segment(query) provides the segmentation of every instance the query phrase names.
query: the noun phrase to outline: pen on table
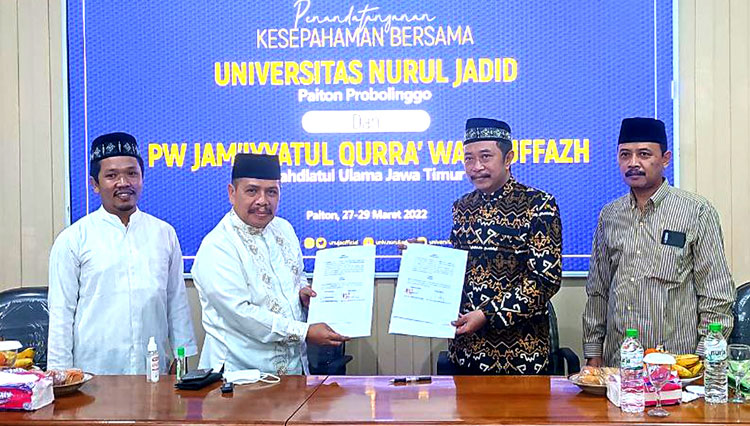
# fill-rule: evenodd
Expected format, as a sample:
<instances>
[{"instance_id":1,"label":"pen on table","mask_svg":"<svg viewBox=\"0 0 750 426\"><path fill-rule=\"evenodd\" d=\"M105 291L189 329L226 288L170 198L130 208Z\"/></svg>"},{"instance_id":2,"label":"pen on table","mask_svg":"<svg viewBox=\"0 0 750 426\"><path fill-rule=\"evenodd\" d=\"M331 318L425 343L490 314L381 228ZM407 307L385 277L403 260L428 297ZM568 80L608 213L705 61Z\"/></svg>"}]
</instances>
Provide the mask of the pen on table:
<instances>
[{"instance_id":1,"label":"pen on table","mask_svg":"<svg viewBox=\"0 0 750 426\"><path fill-rule=\"evenodd\" d=\"M397 377L390 380L391 383L395 384L418 383L431 383L431 376L409 376L405 377Z\"/></svg>"}]
</instances>

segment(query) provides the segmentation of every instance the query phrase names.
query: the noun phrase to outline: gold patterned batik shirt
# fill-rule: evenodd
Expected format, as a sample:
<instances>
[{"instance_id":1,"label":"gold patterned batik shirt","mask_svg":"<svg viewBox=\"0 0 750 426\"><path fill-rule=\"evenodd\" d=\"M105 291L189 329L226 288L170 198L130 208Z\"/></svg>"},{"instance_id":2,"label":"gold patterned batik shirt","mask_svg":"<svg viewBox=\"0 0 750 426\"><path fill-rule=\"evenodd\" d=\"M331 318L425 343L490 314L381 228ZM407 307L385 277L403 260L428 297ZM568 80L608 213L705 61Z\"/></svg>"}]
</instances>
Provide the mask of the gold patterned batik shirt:
<instances>
[{"instance_id":1,"label":"gold patterned batik shirt","mask_svg":"<svg viewBox=\"0 0 750 426\"><path fill-rule=\"evenodd\" d=\"M474 334L457 336L450 344L450 359L461 371L472 374L537 374L546 373L550 349L547 303L560 288L561 276L562 231L558 207L552 195L519 183L512 176L503 187L489 195L476 190L460 198L453 204L453 226L450 238L454 248L468 251L468 260L460 311L464 314L479 309L484 312L488 320L484 327Z\"/></svg>"}]
</instances>

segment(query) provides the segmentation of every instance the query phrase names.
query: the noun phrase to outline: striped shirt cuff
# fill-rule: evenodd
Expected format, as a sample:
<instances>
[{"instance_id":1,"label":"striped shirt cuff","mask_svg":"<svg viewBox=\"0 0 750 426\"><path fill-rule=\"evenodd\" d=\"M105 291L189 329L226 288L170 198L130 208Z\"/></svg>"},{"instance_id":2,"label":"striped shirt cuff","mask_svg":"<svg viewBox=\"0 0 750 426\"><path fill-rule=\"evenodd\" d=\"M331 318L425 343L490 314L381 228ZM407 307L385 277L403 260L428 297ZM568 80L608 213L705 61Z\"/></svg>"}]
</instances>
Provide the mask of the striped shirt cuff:
<instances>
[{"instance_id":1,"label":"striped shirt cuff","mask_svg":"<svg viewBox=\"0 0 750 426\"><path fill-rule=\"evenodd\" d=\"M588 358L603 357L603 344L599 343L584 343L583 346L584 358Z\"/></svg>"}]
</instances>

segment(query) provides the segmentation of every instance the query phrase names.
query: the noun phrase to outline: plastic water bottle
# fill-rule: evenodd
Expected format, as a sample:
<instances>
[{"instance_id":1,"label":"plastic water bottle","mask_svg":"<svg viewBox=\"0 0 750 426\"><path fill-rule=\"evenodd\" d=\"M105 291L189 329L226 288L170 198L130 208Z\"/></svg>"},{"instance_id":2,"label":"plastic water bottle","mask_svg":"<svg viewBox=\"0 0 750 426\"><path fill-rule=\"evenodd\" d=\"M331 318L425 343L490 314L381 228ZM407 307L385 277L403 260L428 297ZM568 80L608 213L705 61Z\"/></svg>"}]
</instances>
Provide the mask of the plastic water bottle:
<instances>
[{"instance_id":1,"label":"plastic water bottle","mask_svg":"<svg viewBox=\"0 0 750 426\"><path fill-rule=\"evenodd\" d=\"M708 403L718 404L727 402L728 394L727 371L727 343L721 331L722 327L720 323L711 323L709 326L709 332L704 341L705 355L705 375L704 379L705 387L705 401Z\"/></svg>"},{"instance_id":2,"label":"plastic water bottle","mask_svg":"<svg viewBox=\"0 0 750 426\"><path fill-rule=\"evenodd\" d=\"M185 354L185 347L178 347L177 351L176 374L176 380L178 381L182 380L182 378L187 372L187 366Z\"/></svg>"},{"instance_id":3,"label":"plastic water bottle","mask_svg":"<svg viewBox=\"0 0 750 426\"><path fill-rule=\"evenodd\" d=\"M147 347L146 364L146 376L147 382L155 383L159 381L159 355L156 343L155 344L155 339L152 335L149 340Z\"/></svg>"},{"instance_id":4,"label":"plastic water bottle","mask_svg":"<svg viewBox=\"0 0 750 426\"><path fill-rule=\"evenodd\" d=\"M639 413L644 411L645 405L643 371L643 364L644 350L638 339L639 334L637 329L626 329L626 337L620 349L620 357L621 361L620 370L621 387L620 398L620 407L623 412L634 413Z\"/></svg>"}]
</instances>

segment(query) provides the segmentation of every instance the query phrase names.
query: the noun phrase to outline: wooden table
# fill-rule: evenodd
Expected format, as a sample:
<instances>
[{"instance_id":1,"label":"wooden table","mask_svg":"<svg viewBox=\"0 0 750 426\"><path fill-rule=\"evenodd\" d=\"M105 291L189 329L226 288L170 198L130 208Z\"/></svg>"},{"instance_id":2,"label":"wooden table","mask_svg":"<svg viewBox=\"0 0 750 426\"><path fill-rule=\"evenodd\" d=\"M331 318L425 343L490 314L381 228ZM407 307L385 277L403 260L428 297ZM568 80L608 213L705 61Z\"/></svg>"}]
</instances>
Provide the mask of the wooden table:
<instances>
[{"instance_id":1,"label":"wooden table","mask_svg":"<svg viewBox=\"0 0 750 426\"><path fill-rule=\"evenodd\" d=\"M173 387L173 376L163 377L158 384L148 384L142 376L97 376L76 394L58 399L51 405L34 412L0 412L0 424L76 425L109 423L162 425L219 424L233 425L274 424L314 425L357 424L506 424L529 425L568 424L572 425L677 423L682 424L750 424L750 404L707 406L701 400L680 406L666 407L671 414L667 419L649 418L645 414L625 415L603 397L585 394L563 378L533 377L434 377L431 384L391 385L388 377L318 377L286 376L276 385L255 384L236 387L231 397L221 396L218 383L201 391L176 391Z\"/></svg>"},{"instance_id":2,"label":"wooden table","mask_svg":"<svg viewBox=\"0 0 750 426\"><path fill-rule=\"evenodd\" d=\"M626 415L604 397L585 394L564 378L536 377L433 377L432 384L391 385L388 377L335 377L331 376L317 389L313 395L291 418L289 424L302 425L341 424L493 424L541 425L558 424L618 424L627 423L640 424L673 423L688 424L721 423L731 424L750 423L750 404L707 406L701 400L678 406L665 408L672 414L664 419L655 419L644 414Z\"/></svg>"},{"instance_id":3,"label":"wooden table","mask_svg":"<svg viewBox=\"0 0 750 426\"><path fill-rule=\"evenodd\" d=\"M198 391L179 391L174 388L174 376L163 376L157 384L148 384L143 376L96 376L92 381L84 385L76 394L56 399L54 403L35 412L0 412L0 424L50 424L83 425L117 422L121 424L177 424L181 425L200 424L248 425L259 424L284 424L323 381L326 377L285 376L281 382L273 385L257 384L235 387L234 393L227 397L220 394L220 382Z\"/></svg>"}]
</instances>

